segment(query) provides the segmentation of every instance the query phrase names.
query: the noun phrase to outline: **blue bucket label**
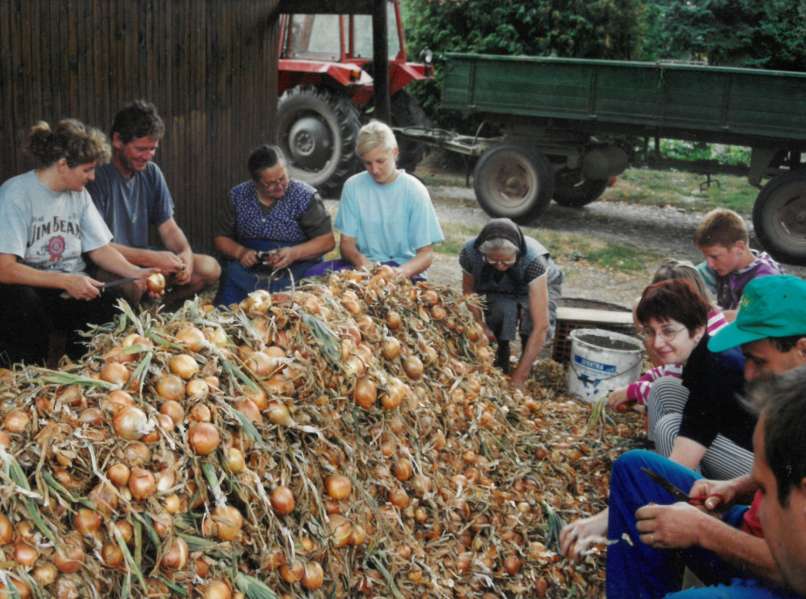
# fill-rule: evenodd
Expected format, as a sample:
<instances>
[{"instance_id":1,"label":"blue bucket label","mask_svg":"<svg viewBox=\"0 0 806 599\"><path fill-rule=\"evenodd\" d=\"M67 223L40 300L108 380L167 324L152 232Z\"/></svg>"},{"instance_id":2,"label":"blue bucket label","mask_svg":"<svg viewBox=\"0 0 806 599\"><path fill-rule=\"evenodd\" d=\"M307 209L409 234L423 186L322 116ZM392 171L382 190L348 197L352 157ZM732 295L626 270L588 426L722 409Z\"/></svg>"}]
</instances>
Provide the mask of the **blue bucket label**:
<instances>
[{"instance_id":1,"label":"blue bucket label","mask_svg":"<svg viewBox=\"0 0 806 599\"><path fill-rule=\"evenodd\" d=\"M575 363L583 367L606 374L616 374L616 366L614 365L600 363L589 360L577 354L573 356Z\"/></svg>"}]
</instances>

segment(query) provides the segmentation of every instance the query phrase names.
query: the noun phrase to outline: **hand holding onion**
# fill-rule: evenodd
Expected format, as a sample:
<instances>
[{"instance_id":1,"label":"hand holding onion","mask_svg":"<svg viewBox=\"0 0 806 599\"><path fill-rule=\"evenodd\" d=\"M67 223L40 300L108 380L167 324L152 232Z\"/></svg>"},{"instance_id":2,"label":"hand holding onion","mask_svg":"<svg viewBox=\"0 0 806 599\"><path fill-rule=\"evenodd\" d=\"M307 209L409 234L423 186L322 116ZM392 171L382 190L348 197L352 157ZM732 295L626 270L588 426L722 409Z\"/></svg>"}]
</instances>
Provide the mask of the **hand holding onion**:
<instances>
[{"instance_id":1,"label":"hand holding onion","mask_svg":"<svg viewBox=\"0 0 806 599\"><path fill-rule=\"evenodd\" d=\"M166 280L163 274L159 272L153 272L147 277L146 282L147 289L151 297L158 298L164 295L166 286Z\"/></svg>"}]
</instances>

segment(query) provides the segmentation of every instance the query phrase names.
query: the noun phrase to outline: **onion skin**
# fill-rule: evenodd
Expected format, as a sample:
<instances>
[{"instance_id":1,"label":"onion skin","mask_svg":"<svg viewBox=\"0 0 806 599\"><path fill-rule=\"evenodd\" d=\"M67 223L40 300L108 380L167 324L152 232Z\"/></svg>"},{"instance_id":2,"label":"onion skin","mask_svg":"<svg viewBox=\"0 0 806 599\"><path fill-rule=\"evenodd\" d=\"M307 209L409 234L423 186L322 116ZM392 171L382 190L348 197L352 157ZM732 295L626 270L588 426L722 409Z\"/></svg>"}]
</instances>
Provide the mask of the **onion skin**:
<instances>
[{"instance_id":1,"label":"onion skin","mask_svg":"<svg viewBox=\"0 0 806 599\"><path fill-rule=\"evenodd\" d=\"M375 405L377 397L377 389L375 383L367 377L361 377L356 382L353 394L353 398L356 404L367 410L371 409Z\"/></svg>"},{"instance_id":2,"label":"onion skin","mask_svg":"<svg viewBox=\"0 0 806 599\"><path fill-rule=\"evenodd\" d=\"M187 381L193 378L197 373L199 369L199 365L193 357L188 354L177 354L179 355L172 356L169 361L169 367L172 373Z\"/></svg>"},{"instance_id":3,"label":"onion skin","mask_svg":"<svg viewBox=\"0 0 806 599\"><path fill-rule=\"evenodd\" d=\"M322 567L317 561L310 561L305 564L304 568L304 572L302 580L302 586L309 591L317 590L323 585L324 577L324 572Z\"/></svg>"},{"instance_id":4,"label":"onion skin","mask_svg":"<svg viewBox=\"0 0 806 599\"><path fill-rule=\"evenodd\" d=\"M23 433L29 425L31 419L29 415L26 411L19 409L15 409L6 414L3 423L5 430L10 433Z\"/></svg>"},{"instance_id":5,"label":"onion skin","mask_svg":"<svg viewBox=\"0 0 806 599\"><path fill-rule=\"evenodd\" d=\"M80 536L76 533L69 533L63 542L63 551L57 548L53 555L53 563L62 574L71 574L77 572L81 567L86 557Z\"/></svg>"},{"instance_id":6,"label":"onion skin","mask_svg":"<svg viewBox=\"0 0 806 599\"><path fill-rule=\"evenodd\" d=\"M128 488L134 499L139 500L147 499L156 493L157 488L155 478L152 472L135 466L131 473L128 484Z\"/></svg>"},{"instance_id":7,"label":"onion skin","mask_svg":"<svg viewBox=\"0 0 806 599\"><path fill-rule=\"evenodd\" d=\"M164 570L173 571L184 570L187 564L189 555L189 549L187 544L181 537L176 537L169 542L161 561L161 565Z\"/></svg>"},{"instance_id":8,"label":"onion skin","mask_svg":"<svg viewBox=\"0 0 806 599\"><path fill-rule=\"evenodd\" d=\"M144 411L135 406L127 406L119 411L115 416L113 420L113 426L117 435L122 438L128 440L133 441L141 439L148 430L148 419Z\"/></svg>"},{"instance_id":9,"label":"onion skin","mask_svg":"<svg viewBox=\"0 0 806 599\"><path fill-rule=\"evenodd\" d=\"M14 554L13 552L14 559L17 563L26 568L32 567L36 562L39 556L39 553L35 547L24 542L18 542L14 547Z\"/></svg>"},{"instance_id":10,"label":"onion skin","mask_svg":"<svg viewBox=\"0 0 806 599\"><path fill-rule=\"evenodd\" d=\"M216 535L219 540L224 541L232 541L237 539L240 535L243 524L243 517L236 507L229 506L217 506L212 515L212 519L216 527Z\"/></svg>"},{"instance_id":11,"label":"onion skin","mask_svg":"<svg viewBox=\"0 0 806 599\"><path fill-rule=\"evenodd\" d=\"M4 514L0 514L0 545L5 545L9 543L13 540L14 536L14 528L11 522L8 517Z\"/></svg>"},{"instance_id":12,"label":"onion skin","mask_svg":"<svg viewBox=\"0 0 806 599\"><path fill-rule=\"evenodd\" d=\"M149 275L146 280L146 285L149 292L154 295L160 296L165 293L166 281L165 277L162 273L156 272Z\"/></svg>"},{"instance_id":13,"label":"onion skin","mask_svg":"<svg viewBox=\"0 0 806 599\"><path fill-rule=\"evenodd\" d=\"M173 400L178 401L184 399L185 395L185 384L181 378L174 374L166 373L161 376L157 381L156 388L157 393L163 400Z\"/></svg>"}]
</instances>

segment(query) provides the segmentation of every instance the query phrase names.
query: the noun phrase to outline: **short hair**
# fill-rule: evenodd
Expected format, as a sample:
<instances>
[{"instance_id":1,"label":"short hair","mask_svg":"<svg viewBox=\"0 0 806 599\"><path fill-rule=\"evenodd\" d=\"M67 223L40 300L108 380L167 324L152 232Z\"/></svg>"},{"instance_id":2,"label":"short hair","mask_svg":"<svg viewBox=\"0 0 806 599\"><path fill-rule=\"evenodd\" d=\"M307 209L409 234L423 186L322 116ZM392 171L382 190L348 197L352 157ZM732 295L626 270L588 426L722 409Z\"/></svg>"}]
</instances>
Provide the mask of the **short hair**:
<instances>
[{"instance_id":1,"label":"short hair","mask_svg":"<svg viewBox=\"0 0 806 599\"><path fill-rule=\"evenodd\" d=\"M285 163L285 159L281 150L276 146L263 144L252 151L248 159L247 166L249 173L253 180L257 180L263 170L273 167L280 163Z\"/></svg>"},{"instance_id":2,"label":"short hair","mask_svg":"<svg viewBox=\"0 0 806 599\"><path fill-rule=\"evenodd\" d=\"M115 116L110 136L117 132L123 143L128 143L134 139L145 137L160 139L164 136L165 130L164 122L158 113L155 105L145 100L139 99L131 102L122 108Z\"/></svg>"},{"instance_id":3,"label":"short hair","mask_svg":"<svg viewBox=\"0 0 806 599\"><path fill-rule=\"evenodd\" d=\"M636 309L636 318L644 326L652 319L661 321L674 320L686 326L691 336L697 328L707 325L708 314L710 307L707 299L702 296L691 281L680 279L662 281L649 285L644 291Z\"/></svg>"},{"instance_id":4,"label":"short hair","mask_svg":"<svg viewBox=\"0 0 806 599\"><path fill-rule=\"evenodd\" d=\"M664 261L657 269L654 274L651 282L656 283L665 280L686 280L690 281L694 284L701 295L705 298L710 298L708 293L704 280L693 263L687 260L680 260L671 258Z\"/></svg>"},{"instance_id":5,"label":"short hair","mask_svg":"<svg viewBox=\"0 0 806 599\"><path fill-rule=\"evenodd\" d=\"M28 141L27 150L36 160L40 167L47 167L62 159L66 160L68 167L73 168L81 164L105 162L109 160L111 152L106 136L101 130L86 125L75 119L63 119L57 123L53 129L44 121L39 121L31 128Z\"/></svg>"},{"instance_id":6,"label":"short hair","mask_svg":"<svg viewBox=\"0 0 806 599\"><path fill-rule=\"evenodd\" d=\"M723 208L718 208L707 213L697 228L694 235L694 244L699 248L708 247L717 245L727 247L731 246L740 241L749 242L749 235L747 225L739 214L731 210Z\"/></svg>"},{"instance_id":7,"label":"short hair","mask_svg":"<svg viewBox=\"0 0 806 599\"><path fill-rule=\"evenodd\" d=\"M510 240L501 238L495 238L493 239L489 239L483 242L478 248L481 253L486 255L491 252L498 251L518 254L519 250L518 246Z\"/></svg>"},{"instance_id":8,"label":"short hair","mask_svg":"<svg viewBox=\"0 0 806 599\"><path fill-rule=\"evenodd\" d=\"M387 124L377 120L372 120L359 130L356 141L356 152L360 158L378 147L391 151L399 147L393 131Z\"/></svg>"},{"instance_id":9,"label":"short hair","mask_svg":"<svg viewBox=\"0 0 806 599\"><path fill-rule=\"evenodd\" d=\"M763 422L765 459L776 480L778 492L778 501L782 506L786 506L792 489L799 486L806 476L806 428L802 425L806 418L806 365L789 371L780 375L760 380L748 385L747 394L754 406L761 411Z\"/></svg>"}]
</instances>

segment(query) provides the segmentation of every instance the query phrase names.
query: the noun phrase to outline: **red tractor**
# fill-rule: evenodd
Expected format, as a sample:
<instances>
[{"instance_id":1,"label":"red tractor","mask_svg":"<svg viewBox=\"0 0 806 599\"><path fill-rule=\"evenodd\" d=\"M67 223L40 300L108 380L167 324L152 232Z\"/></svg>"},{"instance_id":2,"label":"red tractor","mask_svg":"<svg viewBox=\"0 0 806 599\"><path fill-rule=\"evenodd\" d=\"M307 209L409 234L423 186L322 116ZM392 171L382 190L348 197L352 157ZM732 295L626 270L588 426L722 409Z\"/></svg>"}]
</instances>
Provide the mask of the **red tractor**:
<instances>
[{"instance_id":1,"label":"red tractor","mask_svg":"<svg viewBox=\"0 0 806 599\"><path fill-rule=\"evenodd\" d=\"M278 86L280 95L277 119L278 142L287 157L291 176L305 181L318 188L324 194L337 193L346 178L358 171L361 165L354 152L356 136L361 124L371 118L374 91L372 73L372 15L300 14L283 14L280 19L280 52ZM389 78L392 125L397 126L430 126L430 122L417 102L405 89L411 82L431 78L431 64L408 63L398 0L389 0ZM423 145L399 138L401 167L411 172L423 156Z\"/></svg>"}]
</instances>

